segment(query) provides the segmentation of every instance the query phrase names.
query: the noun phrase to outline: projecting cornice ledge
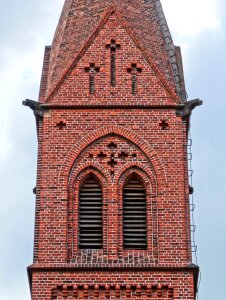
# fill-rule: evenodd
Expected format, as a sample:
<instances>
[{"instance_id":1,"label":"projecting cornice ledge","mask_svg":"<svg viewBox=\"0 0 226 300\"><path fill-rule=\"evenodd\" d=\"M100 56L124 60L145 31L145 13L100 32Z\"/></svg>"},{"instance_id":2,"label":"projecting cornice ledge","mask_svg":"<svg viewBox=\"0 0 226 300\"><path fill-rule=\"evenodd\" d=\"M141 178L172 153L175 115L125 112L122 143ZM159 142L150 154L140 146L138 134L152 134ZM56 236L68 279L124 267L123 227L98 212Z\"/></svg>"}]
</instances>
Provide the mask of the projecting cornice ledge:
<instances>
[{"instance_id":1,"label":"projecting cornice ledge","mask_svg":"<svg viewBox=\"0 0 226 300\"><path fill-rule=\"evenodd\" d=\"M188 271L199 272L199 266L196 265L192 263L187 265L180 266L162 265L146 264L142 265L136 264L138 265L128 264L97 264L91 264L87 263L83 264L71 263L61 263L57 264L45 263L34 263L27 268L29 273L30 272L34 271L39 272L57 271L58 270L72 272L80 270L110 270L114 269L123 270L130 270L137 271L145 269L145 270L150 271L166 271L183 272Z\"/></svg>"},{"instance_id":2,"label":"projecting cornice ledge","mask_svg":"<svg viewBox=\"0 0 226 300\"><path fill-rule=\"evenodd\" d=\"M37 117L41 117L42 118L44 114L44 110L49 109L87 109L85 108L94 109L114 109L118 108L131 109L175 109L176 113L176 116L184 118L189 118L191 115L193 110L198 106L202 105L203 101L199 99L196 99L176 105L136 105L138 104L133 105L129 104L130 105L105 105L99 104L95 105L91 104L83 105L73 105L51 104L46 104L37 102L33 100L27 99L22 102L23 105L28 107L33 110L35 116Z\"/></svg>"}]
</instances>

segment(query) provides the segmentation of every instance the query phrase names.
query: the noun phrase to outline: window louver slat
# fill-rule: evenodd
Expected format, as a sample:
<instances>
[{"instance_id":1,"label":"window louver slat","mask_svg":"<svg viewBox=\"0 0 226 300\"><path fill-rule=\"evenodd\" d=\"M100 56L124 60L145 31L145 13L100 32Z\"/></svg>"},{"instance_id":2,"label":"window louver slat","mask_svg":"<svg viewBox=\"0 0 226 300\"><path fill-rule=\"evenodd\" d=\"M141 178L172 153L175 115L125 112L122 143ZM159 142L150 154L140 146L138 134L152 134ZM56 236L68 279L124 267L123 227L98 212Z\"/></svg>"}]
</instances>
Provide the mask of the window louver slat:
<instances>
[{"instance_id":1,"label":"window louver slat","mask_svg":"<svg viewBox=\"0 0 226 300\"><path fill-rule=\"evenodd\" d=\"M146 194L144 188L138 180L134 179L128 182L123 191L123 245L125 249L147 249L147 227Z\"/></svg>"},{"instance_id":2,"label":"window louver slat","mask_svg":"<svg viewBox=\"0 0 226 300\"><path fill-rule=\"evenodd\" d=\"M79 245L80 249L101 249L103 246L103 230L102 226L103 221L102 216L102 192L100 184L94 179L87 179L85 183L81 187L79 195Z\"/></svg>"}]
</instances>

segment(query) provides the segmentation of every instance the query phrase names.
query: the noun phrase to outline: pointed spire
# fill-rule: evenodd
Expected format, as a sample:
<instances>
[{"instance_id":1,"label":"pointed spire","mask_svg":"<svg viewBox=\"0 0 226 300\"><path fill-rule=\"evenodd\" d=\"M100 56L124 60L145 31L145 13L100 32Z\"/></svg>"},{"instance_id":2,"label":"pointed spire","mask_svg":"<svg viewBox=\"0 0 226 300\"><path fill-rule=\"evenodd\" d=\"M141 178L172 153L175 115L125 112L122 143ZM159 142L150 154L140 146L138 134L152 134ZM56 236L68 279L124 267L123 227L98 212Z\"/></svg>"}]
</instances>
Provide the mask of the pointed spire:
<instances>
[{"instance_id":1,"label":"pointed spire","mask_svg":"<svg viewBox=\"0 0 226 300\"><path fill-rule=\"evenodd\" d=\"M162 8L161 4L159 0L123 0L93 0L87 4L87 1L81 0L66 0L62 12L56 31L51 48L45 54L43 72L40 95L40 101L44 102L47 97L70 66L74 59L79 53L106 14L109 9L114 6L128 29L139 42L142 48L152 58L159 69L172 88L176 90L180 97L185 100L184 94L183 74L182 65L179 47L175 47L172 40Z\"/></svg>"}]
</instances>

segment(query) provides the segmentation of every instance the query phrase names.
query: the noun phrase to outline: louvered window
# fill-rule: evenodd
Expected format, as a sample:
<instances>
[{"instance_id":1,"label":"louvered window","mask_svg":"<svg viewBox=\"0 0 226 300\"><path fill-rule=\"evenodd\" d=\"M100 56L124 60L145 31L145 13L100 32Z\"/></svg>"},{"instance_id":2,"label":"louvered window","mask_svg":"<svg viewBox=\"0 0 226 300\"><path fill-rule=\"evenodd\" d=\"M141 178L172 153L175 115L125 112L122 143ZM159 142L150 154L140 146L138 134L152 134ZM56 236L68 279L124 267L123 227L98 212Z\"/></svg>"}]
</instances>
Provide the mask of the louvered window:
<instances>
[{"instance_id":1,"label":"louvered window","mask_svg":"<svg viewBox=\"0 0 226 300\"><path fill-rule=\"evenodd\" d=\"M79 195L79 245L80 249L102 249L103 245L103 219L102 214L103 210L102 205L102 190L99 182L94 176L90 176L83 184L81 187Z\"/></svg>"},{"instance_id":2,"label":"louvered window","mask_svg":"<svg viewBox=\"0 0 226 300\"><path fill-rule=\"evenodd\" d=\"M144 188L140 181L136 176L132 176L125 186L123 190L123 245L124 249L147 249L147 218L146 197L146 193Z\"/></svg>"}]
</instances>

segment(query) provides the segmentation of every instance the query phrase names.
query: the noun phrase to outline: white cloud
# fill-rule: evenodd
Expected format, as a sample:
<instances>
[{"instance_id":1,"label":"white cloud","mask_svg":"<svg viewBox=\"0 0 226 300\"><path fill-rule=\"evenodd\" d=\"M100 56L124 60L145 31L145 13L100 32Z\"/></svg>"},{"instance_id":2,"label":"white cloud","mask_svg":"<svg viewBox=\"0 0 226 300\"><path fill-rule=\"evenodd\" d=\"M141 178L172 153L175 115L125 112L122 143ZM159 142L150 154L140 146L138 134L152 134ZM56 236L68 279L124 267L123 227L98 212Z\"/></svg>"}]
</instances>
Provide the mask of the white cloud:
<instances>
[{"instance_id":1,"label":"white cloud","mask_svg":"<svg viewBox=\"0 0 226 300\"><path fill-rule=\"evenodd\" d=\"M176 36L181 37L187 38L194 37L194 35L197 35L206 30L220 30L221 27L219 15L219 8L221 5L221 0L162 0L162 4L170 27Z\"/></svg>"},{"instance_id":2,"label":"white cloud","mask_svg":"<svg viewBox=\"0 0 226 300\"><path fill-rule=\"evenodd\" d=\"M4 38L0 43L0 63L1 67L0 74L0 87L1 93L0 108L3 113L1 119L0 142L0 166L7 162L15 148L13 136L15 135L15 124L21 123L21 116L27 118L28 113L23 107L23 113L21 103L24 98L29 98L37 100L42 66L42 62L45 44L49 44L52 39L54 31L64 0L59 0L54 4L57 9L53 12L53 3L55 0L48 2L42 0L42 6L37 3L33 5L28 5L25 10L21 10L19 16L12 20L12 25L7 27L6 17L0 18L1 32ZM10 10L10 6L5 5L6 12ZM15 30L14 25L18 22ZM42 24L39 20L43 18ZM33 12L32 16L30 11ZM46 16L48 13L48 19Z\"/></svg>"},{"instance_id":3,"label":"white cloud","mask_svg":"<svg viewBox=\"0 0 226 300\"><path fill-rule=\"evenodd\" d=\"M210 43L217 40L223 40L225 35L224 33L223 20L223 12L224 0L161 0L167 21L175 44L181 47L185 74L191 70L194 62L194 54L197 49L200 49L200 44L204 43Z\"/></svg>"},{"instance_id":4,"label":"white cloud","mask_svg":"<svg viewBox=\"0 0 226 300\"><path fill-rule=\"evenodd\" d=\"M35 186L36 153L37 141L36 143L35 120L31 110L22 106L21 102L26 98L37 100L45 44L50 45L64 0L38 0L32 1L24 0L15 2L13 8L9 3L4 1L4 9L0 10L0 33L2 37L0 44L0 86L1 94L0 103L1 117L0 140L0 180L1 184L0 193L0 239L3 245L0 249L0 280L1 284L0 299L9 300L17 299L21 300L30 299L26 270L27 266L32 263L32 254L34 211L34 196L31 189Z\"/></svg>"},{"instance_id":5,"label":"white cloud","mask_svg":"<svg viewBox=\"0 0 226 300\"><path fill-rule=\"evenodd\" d=\"M8 61L8 68L1 73L0 76L1 102L0 101L1 109L4 113L1 118L2 130L0 132L1 147L0 148L0 163L6 161L10 157L12 148L13 138L13 126L20 120L16 120L19 116L16 112L14 108L16 106L21 105L24 95L39 82L40 73L41 69L37 62L38 61L37 57L39 57L39 63L42 58L39 53L35 48L32 55L28 53L24 55L24 56L20 54L20 58L18 61L14 52L11 57L10 51L5 57ZM26 75L29 74L29 77Z\"/></svg>"}]
</instances>

